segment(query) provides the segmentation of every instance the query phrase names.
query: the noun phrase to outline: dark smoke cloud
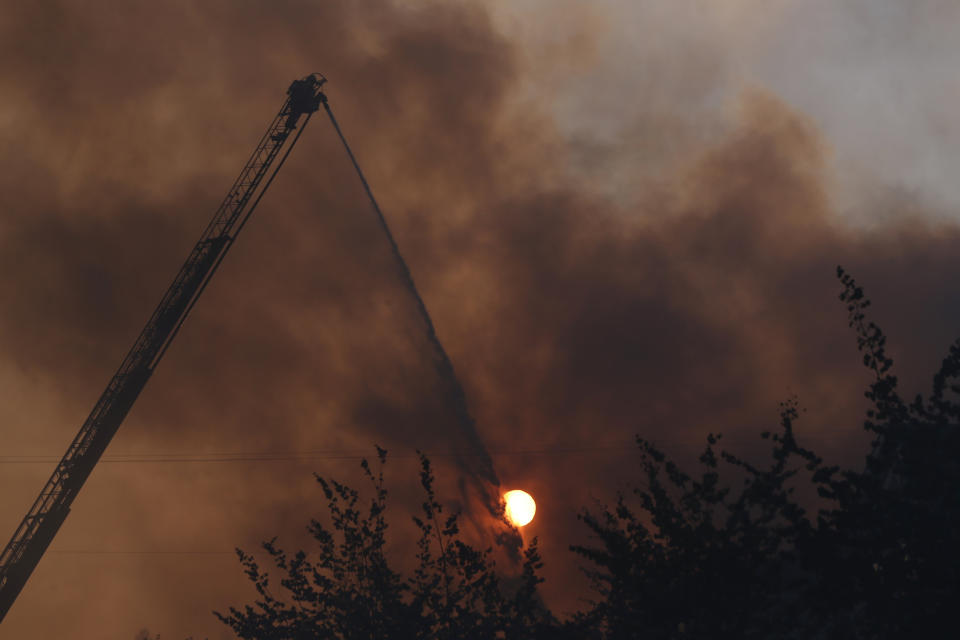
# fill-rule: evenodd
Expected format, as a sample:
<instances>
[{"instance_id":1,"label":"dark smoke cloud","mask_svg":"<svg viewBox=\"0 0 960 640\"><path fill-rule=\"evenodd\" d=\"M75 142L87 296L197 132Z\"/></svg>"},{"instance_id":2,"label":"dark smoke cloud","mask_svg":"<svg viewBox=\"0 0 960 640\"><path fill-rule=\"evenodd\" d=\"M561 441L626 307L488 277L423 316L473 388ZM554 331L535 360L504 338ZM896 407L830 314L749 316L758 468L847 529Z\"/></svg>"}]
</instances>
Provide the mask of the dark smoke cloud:
<instances>
[{"instance_id":1,"label":"dark smoke cloud","mask_svg":"<svg viewBox=\"0 0 960 640\"><path fill-rule=\"evenodd\" d=\"M638 432L687 457L710 431L724 431L736 447L774 422L777 402L795 392L809 411L799 432L832 459L856 463L862 451L860 390L866 380L836 296L833 268L841 262L867 286L907 384L920 388L956 332L960 295L944 286L957 274L957 226L925 221L923 201L896 202L885 223L865 232L848 227L831 211L829 145L806 118L762 90L745 94L737 120L655 180L640 166L628 197L613 198L568 172L569 149L541 103L515 103L529 69L481 9L462 2L408 7L384 1L315 3L289 2L138 3L8 3L0 22L0 371L4 454L61 454L279 104L290 80L316 70L330 78L328 95L393 227L463 384L504 488L523 487L538 498L538 517L523 536L539 535L547 562L547 597L562 609L574 606L582 585L566 546L581 539L575 512L595 498L608 499L632 474L630 442ZM113 443L110 452L370 451L374 441L392 451L388 469L398 525L417 502L414 450L469 451L442 396L421 323L333 131L316 118ZM320 506L310 470L358 483L355 460L322 459L305 463L101 464L0 632L0 637L131 637L144 626L170 636L226 637L208 611L252 598L231 555L72 555L77 550L227 550L276 535L291 546L303 542L305 521ZM42 465L0 465L3 482L0 530L11 533L50 470ZM436 458L441 486L455 500L460 475L447 457ZM636 119L655 131L659 115L638 103ZM673 70L695 78L704 75L697 57ZM565 455L516 454L560 447ZM406 533L398 526L395 548L402 552Z\"/></svg>"}]
</instances>

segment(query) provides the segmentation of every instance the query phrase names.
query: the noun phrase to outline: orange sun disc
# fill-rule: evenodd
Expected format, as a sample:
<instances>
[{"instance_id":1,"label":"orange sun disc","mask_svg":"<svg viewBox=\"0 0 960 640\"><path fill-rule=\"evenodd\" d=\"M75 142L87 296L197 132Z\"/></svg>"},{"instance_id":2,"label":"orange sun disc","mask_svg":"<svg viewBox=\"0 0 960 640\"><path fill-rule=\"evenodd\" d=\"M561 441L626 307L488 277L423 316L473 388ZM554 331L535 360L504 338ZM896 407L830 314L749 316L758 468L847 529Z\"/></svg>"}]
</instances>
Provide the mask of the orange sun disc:
<instances>
[{"instance_id":1,"label":"orange sun disc","mask_svg":"<svg viewBox=\"0 0 960 640\"><path fill-rule=\"evenodd\" d=\"M531 522L536 512L536 505L532 497L527 493L521 490L512 490L505 493L503 497L505 502L505 514L507 518L514 526L519 527L525 526Z\"/></svg>"}]
</instances>

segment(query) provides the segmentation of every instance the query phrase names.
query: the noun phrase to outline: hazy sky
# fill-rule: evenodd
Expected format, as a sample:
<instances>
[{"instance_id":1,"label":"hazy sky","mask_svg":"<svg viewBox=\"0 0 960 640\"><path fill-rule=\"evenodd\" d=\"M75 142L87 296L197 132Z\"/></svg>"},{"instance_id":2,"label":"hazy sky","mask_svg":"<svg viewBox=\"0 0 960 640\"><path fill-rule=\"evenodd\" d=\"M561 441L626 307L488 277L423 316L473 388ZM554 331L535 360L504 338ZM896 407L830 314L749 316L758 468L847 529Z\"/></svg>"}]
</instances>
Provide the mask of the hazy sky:
<instances>
[{"instance_id":1,"label":"hazy sky","mask_svg":"<svg viewBox=\"0 0 960 640\"><path fill-rule=\"evenodd\" d=\"M960 189L951 171L960 161L960 130L952 113L960 95L960 80L954 70L960 65L956 28L959 9L954 3L930 0L909 3L865 0L838 3L825 0L756 2L751 0L654 2L599 1L590 3L529 0L497 3L499 20L509 32L524 37L524 51L537 57L536 93L554 93L553 110L566 133L601 140L627 154L647 153L637 146L637 112L664 111L683 120L682 130L676 130L663 153L683 143L687 136L709 135L728 117L731 106L745 89L758 88L772 92L814 122L825 138L837 170L834 196L843 216L859 224L874 222L880 213L870 209L891 195L922 199L935 214L955 218ZM567 55L563 45L577 42L576 55ZM623 166L606 168L619 175Z\"/></svg>"},{"instance_id":2,"label":"hazy sky","mask_svg":"<svg viewBox=\"0 0 960 640\"><path fill-rule=\"evenodd\" d=\"M504 486L528 489L538 500L538 517L523 533L540 537L546 564L545 596L562 613L574 607L584 585L567 545L584 540L576 512L628 485L634 468L629 443L638 432L688 460L709 431L724 431L738 451L753 451L752 435L775 424L777 403L795 392L807 410L797 430L830 459L857 464L862 456L862 389L868 380L837 296L836 264L844 264L867 289L908 393L923 389L957 333L960 188L951 173L960 160L957 8L949 2L533 2L250 1L42 3L4 0L0 26L0 536L12 533L280 104L290 80L316 70L330 78L328 95L389 219L459 373ZM417 503L415 448L441 453L462 449L436 380L417 315L395 272L384 240L328 122L315 119L74 505L72 513L0 630L0 637L131 638L143 627L168 637L230 637L209 613L255 597L229 550L275 536L294 547L322 505L310 471L359 483L357 455L386 446L398 553L404 552L408 509ZM438 481L445 498L456 502L459 471L438 455ZM281 453L280 460L199 462L236 453Z\"/></svg>"}]
</instances>

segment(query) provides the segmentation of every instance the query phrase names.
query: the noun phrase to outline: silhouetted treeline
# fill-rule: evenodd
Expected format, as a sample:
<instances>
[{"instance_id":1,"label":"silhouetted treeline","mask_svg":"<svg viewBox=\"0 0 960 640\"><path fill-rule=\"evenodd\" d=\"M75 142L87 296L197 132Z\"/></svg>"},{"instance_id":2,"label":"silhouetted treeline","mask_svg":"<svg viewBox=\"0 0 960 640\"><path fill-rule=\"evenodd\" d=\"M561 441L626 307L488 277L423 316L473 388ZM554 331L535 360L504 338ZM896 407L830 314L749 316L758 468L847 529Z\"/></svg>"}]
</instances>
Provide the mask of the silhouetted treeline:
<instances>
[{"instance_id":1,"label":"silhouetted treeline","mask_svg":"<svg viewBox=\"0 0 960 640\"><path fill-rule=\"evenodd\" d=\"M865 316L869 303L855 280L838 268L850 324L873 380L865 394L871 403L864 426L874 437L863 468L847 469L827 465L794 434L800 410L794 398L782 404L778 429L761 435L771 443L771 458L759 465L720 449L720 435L709 437L696 470L683 469L645 439L637 438L642 472L632 495L620 495L615 504L598 512L584 511L580 518L593 535L592 546L573 546L593 581L592 605L569 620L557 621L537 596L541 563L535 540L525 549L520 580L500 578L489 552L473 548L460 537L457 514L446 515L435 492L429 460L422 458L421 483L426 497L414 521L420 532L414 573L401 576L386 557L385 489L382 475L363 463L375 494L367 503L355 489L317 476L328 503L331 525L310 522L315 548L290 554L271 541L263 544L271 566L262 570L252 555L238 552L258 595L254 603L215 614L243 639L500 638L871 638L954 635L952 613L960 595L960 436L960 340L953 344L935 377L929 397L901 398L881 330Z\"/></svg>"}]
</instances>

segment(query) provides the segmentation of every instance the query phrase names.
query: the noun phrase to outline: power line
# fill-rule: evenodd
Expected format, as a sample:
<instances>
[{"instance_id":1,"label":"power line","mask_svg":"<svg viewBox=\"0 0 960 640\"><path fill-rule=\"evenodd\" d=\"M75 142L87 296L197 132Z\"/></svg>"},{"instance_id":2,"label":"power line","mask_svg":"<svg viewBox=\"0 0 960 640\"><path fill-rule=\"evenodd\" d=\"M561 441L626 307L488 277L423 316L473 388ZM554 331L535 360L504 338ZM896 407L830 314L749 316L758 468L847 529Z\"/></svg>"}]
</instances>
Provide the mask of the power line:
<instances>
[{"instance_id":1,"label":"power line","mask_svg":"<svg viewBox=\"0 0 960 640\"><path fill-rule=\"evenodd\" d=\"M182 453L137 453L106 455L100 461L109 464L132 463L224 463L333 460L358 460L374 458L371 453L361 450L337 451L212 452ZM631 442L629 445L573 445L548 448L494 449L489 451L490 455L501 456L531 456L632 453L638 451L637 446ZM0 464L45 464L59 461L59 457L48 455L0 455ZM677 438L653 442L657 447L683 445L704 445L707 438ZM424 451L425 455L430 458L484 456L484 454L471 451ZM761 442L758 437L745 435L736 437L724 436L718 445L741 443L748 441ZM840 436L810 434L799 439L820 442L848 439ZM416 458L419 454L410 453L389 453L388 459L403 459Z\"/></svg>"},{"instance_id":2,"label":"power line","mask_svg":"<svg viewBox=\"0 0 960 640\"><path fill-rule=\"evenodd\" d=\"M236 551L194 550L103 550L81 549L67 549L65 550L48 550L48 553L64 555L202 555L227 555L236 556Z\"/></svg>"},{"instance_id":3,"label":"power line","mask_svg":"<svg viewBox=\"0 0 960 640\"><path fill-rule=\"evenodd\" d=\"M368 453L354 452L318 452L206 452L194 454L187 453L135 454L117 454L103 457L100 462L107 463L220 463L286 461L339 460L359 460L374 457ZM572 447L544 449L496 450L489 452L494 455L561 455L587 453L620 452L625 453L637 451L635 447L616 446L602 447ZM47 455L0 455L0 464L38 464L56 462L59 458ZM443 451L445 452L423 452L428 457L463 457L484 455L474 452ZM418 457L413 453L389 454L389 459Z\"/></svg>"}]
</instances>

